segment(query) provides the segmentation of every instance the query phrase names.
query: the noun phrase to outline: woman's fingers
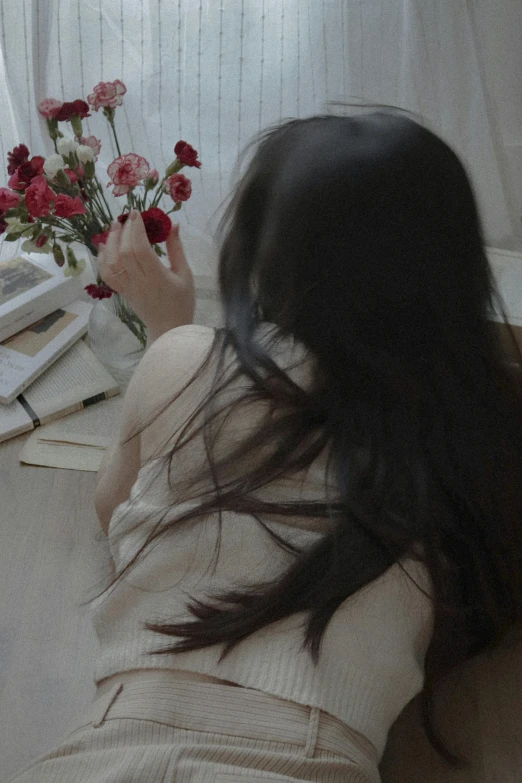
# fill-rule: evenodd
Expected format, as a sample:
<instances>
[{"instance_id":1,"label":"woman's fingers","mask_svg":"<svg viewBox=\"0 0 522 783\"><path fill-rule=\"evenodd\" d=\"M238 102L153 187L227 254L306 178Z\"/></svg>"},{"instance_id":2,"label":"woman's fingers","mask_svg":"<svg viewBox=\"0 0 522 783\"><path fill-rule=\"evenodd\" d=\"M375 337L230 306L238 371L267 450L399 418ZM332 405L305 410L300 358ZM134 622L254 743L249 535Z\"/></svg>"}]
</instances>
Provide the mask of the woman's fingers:
<instances>
[{"instance_id":1,"label":"woman's fingers","mask_svg":"<svg viewBox=\"0 0 522 783\"><path fill-rule=\"evenodd\" d=\"M122 227L120 223L115 220L111 226L107 240L105 244L105 249L104 258L107 265L115 264L117 262L119 254L119 250Z\"/></svg>"},{"instance_id":2,"label":"woman's fingers","mask_svg":"<svg viewBox=\"0 0 522 783\"><path fill-rule=\"evenodd\" d=\"M126 264L133 268L138 267L145 274L151 262L155 261L155 255L151 258L152 249L148 240L142 219L138 211L132 210L123 228L120 245L120 252Z\"/></svg>"},{"instance_id":3,"label":"woman's fingers","mask_svg":"<svg viewBox=\"0 0 522 783\"><path fill-rule=\"evenodd\" d=\"M108 264L106 261L106 255L105 246L99 246L97 261L98 261L98 271L102 280L119 293L123 293L126 286L127 277L125 268L120 265L112 264Z\"/></svg>"},{"instance_id":4,"label":"woman's fingers","mask_svg":"<svg viewBox=\"0 0 522 783\"><path fill-rule=\"evenodd\" d=\"M166 246L167 254L171 270L185 280L191 278L192 274L186 258L181 240L179 236L179 226L173 225L166 241Z\"/></svg>"}]
</instances>

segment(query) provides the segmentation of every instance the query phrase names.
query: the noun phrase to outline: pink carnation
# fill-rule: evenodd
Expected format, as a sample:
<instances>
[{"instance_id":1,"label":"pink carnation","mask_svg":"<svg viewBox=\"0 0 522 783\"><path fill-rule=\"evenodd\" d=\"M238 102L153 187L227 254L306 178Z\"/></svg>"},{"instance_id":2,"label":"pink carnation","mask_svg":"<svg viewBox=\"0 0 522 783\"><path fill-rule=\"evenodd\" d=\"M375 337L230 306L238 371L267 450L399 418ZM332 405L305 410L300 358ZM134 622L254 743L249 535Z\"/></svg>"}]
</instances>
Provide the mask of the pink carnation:
<instances>
[{"instance_id":1,"label":"pink carnation","mask_svg":"<svg viewBox=\"0 0 522 783\"><path fill-rule=\"evenodd\" d=\"M72 198L65 194L59 194L56 198L54 210L54 214L58 217L68 218L77 215L84 214L86 213L86 209L79 196Z\"/></svg>"},{"instance_id":2,"label":"pink carnation","mask_svg":"<svg viewBox=\"0 0 522 783\"><path fill-rule=\"evenodd\" d=\"M10 209L15 207L19 204L20 198L18 195L7 188L2 187L0 190L0 211L4 212Z\"/></svg>"},{"instance_id":3,"label":"pink carnation","mask_svg":"<svg viewBox=\"0 0 522 783\"><path fill-rule=\"evenodd\" d=\"M36 176L32 181L25 191L25 203L30 216L36 218L48 215L52 206L57 197L55 193L50 189L44 176Z\"/></svg>"},{"instance_id":4,"label":"pink carnation","mask_svg":"<svg viewBox=\"0 0 522 783\"><path fill-rule=\"evenodd\" d=\"M192 191L191 181L182 174L175 174L168 178L166 185L167 184L170 195L173 201L177 203L186 201L190 198Z\"/></svg>"},{"instance_id":5,"label":"pink carnation","mask_svg":"<svg viewBox=\"0 0 522 783\"><path fill-rule=\"evenodd\" d=\"M94 162L98 161L98 156L101 150L101 141L96 138L96 137L92 135L88 137L82 137L80 140L80 144L90 147L92 149L94 156Z\"/></svg>"},{"instance_id":6,"label":"pink carnation","mask_svg":"<svg viewBox=\"0 0 522 783\"><path fill-rule=\"evenodd\" d=\"M112 82L101 82L93 88L93 93L88 96L87 100L96 112L101 108L113 108L122 105L123 96L126 92L126 87L119 79Z\"/></svg>"},{"instance_id":7,"label":"pink carnation","mask_svg":"<svg viewBox=\"0 0 522 783\"><path fill-rule=\"evenodd\" d=\"M150 170L148 162L142 157L134 153L128 153L117 158L109 165L107 172L114 186L113 190L113 194L117 196L126 194L132 188L139 184L140 181L149 176Z\"/></svg>"},{"instance_id":8,"label":"pink carnation","mask_svg":"<svg viewBox=\"0 0 522 783\"><path fill-rule=\"evenodd\" d=\"M54 114L63 104L63 102L53 98L46 98L39 103L37 108L40 115L46 119L52 119Z\"/></svg>"},{"instance_id":9,"label":"pink carnation","mask_svg":"<svg viewBox=\"0 0 522 783\"><path fill-rule=\"evenodd\" d=\"M159 180L159 175L158 170L154 169L149 172L148 178L147 178L151 185L153 186L157 185L157 184Z\"/></svg>"}]
</instances>

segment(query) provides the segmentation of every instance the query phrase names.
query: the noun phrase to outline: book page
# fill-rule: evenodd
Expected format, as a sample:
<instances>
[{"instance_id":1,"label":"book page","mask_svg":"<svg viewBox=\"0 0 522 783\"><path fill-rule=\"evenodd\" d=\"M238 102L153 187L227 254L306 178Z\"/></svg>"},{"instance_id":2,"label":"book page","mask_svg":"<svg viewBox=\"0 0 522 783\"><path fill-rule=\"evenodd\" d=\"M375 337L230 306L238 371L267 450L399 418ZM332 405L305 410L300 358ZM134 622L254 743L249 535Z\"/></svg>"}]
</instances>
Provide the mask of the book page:
<instances>
[{"instance_id":1,"label":"book page","mask_svg":"<svg viewBox=\"0 0 522 783\"><path fill-rule=\"evenodd\" d=\"M112 391L118 388L116 382L81 339L28 388L23 396L40 419L54 415L70 405L81 402L91 397L104 392Z\"/></svg>"},{"instance_id":2,"label":"book page","mask_svg":"<svg viewBox=\"0 0 522 783\"><path fill-rule=\"evenodd\" d=\"M96 404L59 420L40 427L34 434L40 441L69 443L70 444L96 446L106 449L118 432L123 404L123 397L119 396Z\"/></svg>"}]
</instances>

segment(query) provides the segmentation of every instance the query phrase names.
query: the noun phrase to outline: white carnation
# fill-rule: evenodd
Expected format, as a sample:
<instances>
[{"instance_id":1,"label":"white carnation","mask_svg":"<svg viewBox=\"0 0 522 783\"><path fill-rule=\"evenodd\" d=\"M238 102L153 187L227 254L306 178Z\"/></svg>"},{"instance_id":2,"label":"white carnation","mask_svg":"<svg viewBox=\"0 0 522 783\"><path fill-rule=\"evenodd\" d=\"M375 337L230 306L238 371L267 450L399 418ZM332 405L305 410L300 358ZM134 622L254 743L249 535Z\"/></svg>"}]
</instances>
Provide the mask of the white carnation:
<instances>
[{"instance_id":1,"label":"white carnation","mask_svg":"<svg viewBox=\"0 0 522 783\"><path fill-rule=\"evenodd\" d=\"M76 149L76 153L78 160L82 163L86 163L93 160L94 154L92 148L86 145L78 145Z\"/></svg>"},{"instance_id":2,"label":"white carnation","mask_svg":"<svg viewBox=\"0 0 522 783\"><path fill-rule=\"evenodd\" d=\"M57 141L57 148L60 155L65 156L69 156L74 152L76 147L76 143L73 139L69 138L59 138Z\"/></svg>"},{"instance_id":3,"label":"white carnation","mask_svg":"<svg viewBox=\"0 0 522 783\"><path fill-rule=\"evenodd\" d=\"M50 179L54 179L59 171L64 169L65 163L63 157L59 154L54 154L45 159L44 163L43 168L45 175Z\"/></svg>"}]
</instances>

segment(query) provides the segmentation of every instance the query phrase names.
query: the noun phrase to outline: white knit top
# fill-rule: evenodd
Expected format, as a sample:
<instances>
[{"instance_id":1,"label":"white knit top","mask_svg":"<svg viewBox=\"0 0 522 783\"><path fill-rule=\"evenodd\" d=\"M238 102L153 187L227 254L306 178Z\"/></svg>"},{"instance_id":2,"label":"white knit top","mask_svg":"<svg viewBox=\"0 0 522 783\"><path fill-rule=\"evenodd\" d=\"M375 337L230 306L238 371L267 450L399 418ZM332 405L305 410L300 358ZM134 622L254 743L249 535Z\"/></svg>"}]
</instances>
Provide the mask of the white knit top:
<instances>
[{"instance_id":1,"label":"white knit top","mask_svg":"<svg viewBox=\"0 0 522 783\"><path fill-rule=\"evenodd\" d=\"M146 668L180 669L216 677L289 700L323 709L366 737L382 755L389 728L407 703L422 689L424 659L432 632L431 602L397 565L342 604L327 627L318 664L314 665L309 652L303 649L303 614L274 623L243 641L220 663L221 647L168 655L149 655L153 650L171 645L175 639L144 630L143 623L192 620L186 609L187 600L232 588L271 580L292 563L292 556L281 549L256 519L244 514L223 513L219 558L214 558L219 527L216 514L185 523L155 541L145 557L138 560L125 577L95 603L92 616L101 647L96 673L96 681L124 671ZM116 509L109 525L109 544L117 570L128 562L169 507L177 516L181 509L169 485L165 463L158 458L142 467L129 499ZM267 497L311 498L324 490L324 473L313 465L304 477L282 481L267 490ZM273 519L267 520L274 531L297 546L308 546L323 534L307 520L286 522ZM430 583L421 565L407 560L402 566L428 592ZM180 462L173 461L171 472L191 470L190 459L185 454Z\"/></svg>"}]
</instances>

